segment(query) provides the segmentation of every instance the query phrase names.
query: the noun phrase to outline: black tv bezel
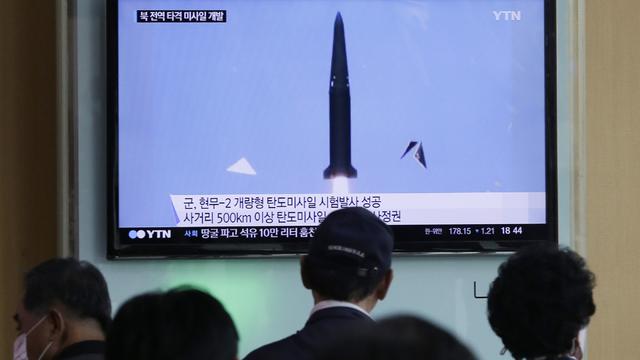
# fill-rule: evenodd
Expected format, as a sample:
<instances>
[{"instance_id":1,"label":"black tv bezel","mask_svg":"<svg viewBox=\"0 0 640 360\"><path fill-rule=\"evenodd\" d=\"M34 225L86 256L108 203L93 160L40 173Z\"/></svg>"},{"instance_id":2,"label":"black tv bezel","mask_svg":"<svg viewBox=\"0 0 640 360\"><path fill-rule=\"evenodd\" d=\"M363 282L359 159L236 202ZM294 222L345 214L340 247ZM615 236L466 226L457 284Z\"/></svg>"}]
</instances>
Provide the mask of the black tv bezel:
<instances>
[{"instance_id":1,"label":"black tv bezel","mask_svg":"<svg viewBox=\"0 0 640 360\"><path fill-rule=\"evenodd\" d=\"M118 219L119 200L118 195L118 43L118 0L107 0L107 168L107 259L143 258L206 258L272 256L298 255L306 252L308 241L286 242L275 242L251 248L248 243L240 243L237 249L232 249L212 243L202 244L123 244L120 239ZM493 253L512 252L524 246L536 243L558 243L557 160L557 83L556 24L556 0L544 0L545 27L545 111L546 173L546 225L548 238L528 240L458 240L454 241L410 240L396 237L396 242L394 250L396 254Z\"/></svg>"}]
</instances>

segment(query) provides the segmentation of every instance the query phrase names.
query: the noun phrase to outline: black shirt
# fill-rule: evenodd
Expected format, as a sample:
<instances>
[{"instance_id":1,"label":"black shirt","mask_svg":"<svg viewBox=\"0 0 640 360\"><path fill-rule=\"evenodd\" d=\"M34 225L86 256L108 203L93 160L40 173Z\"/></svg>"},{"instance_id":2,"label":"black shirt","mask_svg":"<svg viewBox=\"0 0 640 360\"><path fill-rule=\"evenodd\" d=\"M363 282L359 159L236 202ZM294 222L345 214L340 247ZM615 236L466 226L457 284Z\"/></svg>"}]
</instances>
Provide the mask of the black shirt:
<instances>
[{"instance_id":1,"label":"black shirt","mask_svg":"<svg viewBox=\"0 0 640 360\"><path fill-rule=\"evenodd\" d=\"M261 347L255 350L245 357L244 360L304 360L313 359L317 352L334 339L349 329L358 328L364 326L369 326L375 322L372 319L361 311L347 307L330 307L313 313L305 324L304 328L295 334L276 342Z\"/></svg>"},{"instance_id":2,"label":"black shirt","mask_svg":"<svg viewBox=\"0 0 640 360\"><path fill-rule=\"evenodd\" d=\"M90 341L84 341L73 344L63 349L54 359L57 360L100 360L104 359L106 345L104 341L96 341L92 340Z\"/></svg>"}]
</instances>

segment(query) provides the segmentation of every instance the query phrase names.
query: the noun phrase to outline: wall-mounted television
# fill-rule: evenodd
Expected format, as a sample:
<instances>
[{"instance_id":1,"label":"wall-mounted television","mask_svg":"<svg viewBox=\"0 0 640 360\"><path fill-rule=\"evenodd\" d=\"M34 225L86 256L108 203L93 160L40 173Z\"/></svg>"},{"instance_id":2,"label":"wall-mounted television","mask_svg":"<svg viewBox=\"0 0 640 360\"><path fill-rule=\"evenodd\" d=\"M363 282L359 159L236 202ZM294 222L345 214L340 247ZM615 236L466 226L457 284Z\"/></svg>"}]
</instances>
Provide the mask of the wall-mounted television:
<instances>
[{"instance_id":1,"label":"wall-mounted television","mask_svg":"<svg viewBox=\"0 0 640 360\"><path fill-rule=\"evenodd\" d=\"M536 242L557 242L555 1L545 0L108 0L108 252L108 258L147 257L204 257L303 254L317 226L330 211L349 206L366 207L392 227L396 235L396 253L503 252Z\"/></svg>"}]
</instances>

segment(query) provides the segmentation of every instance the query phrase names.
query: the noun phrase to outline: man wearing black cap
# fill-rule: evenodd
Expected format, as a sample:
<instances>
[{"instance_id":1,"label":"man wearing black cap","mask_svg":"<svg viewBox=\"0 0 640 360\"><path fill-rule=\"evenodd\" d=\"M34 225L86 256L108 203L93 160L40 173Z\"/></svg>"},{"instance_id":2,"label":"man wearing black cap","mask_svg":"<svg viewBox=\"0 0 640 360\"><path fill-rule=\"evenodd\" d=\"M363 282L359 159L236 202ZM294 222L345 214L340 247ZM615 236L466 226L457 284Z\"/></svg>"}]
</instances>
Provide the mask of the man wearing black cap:
<instances>
[{"instance_id":1,"label":"man wearing black cap","mask_svg":"<svg viewBox=\"0 0 640 360\"><path fill-rule=\"evenodd\" d=\"M245 360L293 359L298 360L312 359L321 348L344 332L371 325L373 321L369 314L378 302L385 298L393 277L391 266L391 255L393 247L393 235L391 229L377 217L366 209L353 207L338 210L330 214L320 225L311 241L308 255L301 257L301 273L303 285L312 291L314 305L310 317L302 330L286 338L259 348L248 355Z\"/></svg>"}]
</instances>

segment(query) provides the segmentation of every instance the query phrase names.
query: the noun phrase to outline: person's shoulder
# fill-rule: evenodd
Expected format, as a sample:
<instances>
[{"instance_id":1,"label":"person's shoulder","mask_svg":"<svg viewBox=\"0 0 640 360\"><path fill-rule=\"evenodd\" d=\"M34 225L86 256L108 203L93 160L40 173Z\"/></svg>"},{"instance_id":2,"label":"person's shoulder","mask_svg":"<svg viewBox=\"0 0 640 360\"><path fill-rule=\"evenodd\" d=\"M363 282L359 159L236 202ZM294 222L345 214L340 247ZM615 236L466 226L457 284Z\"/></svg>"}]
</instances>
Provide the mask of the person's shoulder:
<instances>
[{"instance_id":1,"label":"person's shoulder","mask_svg":"<svg viewBox=\"0 0 640 360\"><path fill-rule=\"evenodd\" d=\"M83 355L79 355L72 357L70 357L66 360L104 360L105 358L106 357L102 354L84 354Z\"/></svg>"},{"instance_id":2,"label":"person's shoulder","mask_svg":"<svg viewBox=\"0 0 640 360\"><path fill-rule=\"evenodd\" d=\"M249 353L243 360L273 360L280 359L284 360L289 359L295 359L299 358L295 354L293 340L295 334L285 338L262 346Z\"/></svg>"},{"instance_id":3,"label":"person's shoulder","mask_svg":"<svg viewBox=\"0 0 640 360\"><path fill-rule=\"evenodd\" d=\"M332 340L350 331L356 331L374 323L372 319L364 312L348 307L332 307L317 311L309 318L303 329L285 338L258 348L247 355L243 360L301 360L312 359L316 352Z\"/></svg>"},{"instance_id":4,"label":"person's shoulder","mask_svg":"<svg viewBox=\"0 0 640 360\"><path fill-rule=\"evenodd\" d=\"M104 360L106 345L104 341L97 341L90 340L86 341L82 341L74 343L64 348L55 358L57 360Z\"/></svg>"}]
</instances>

